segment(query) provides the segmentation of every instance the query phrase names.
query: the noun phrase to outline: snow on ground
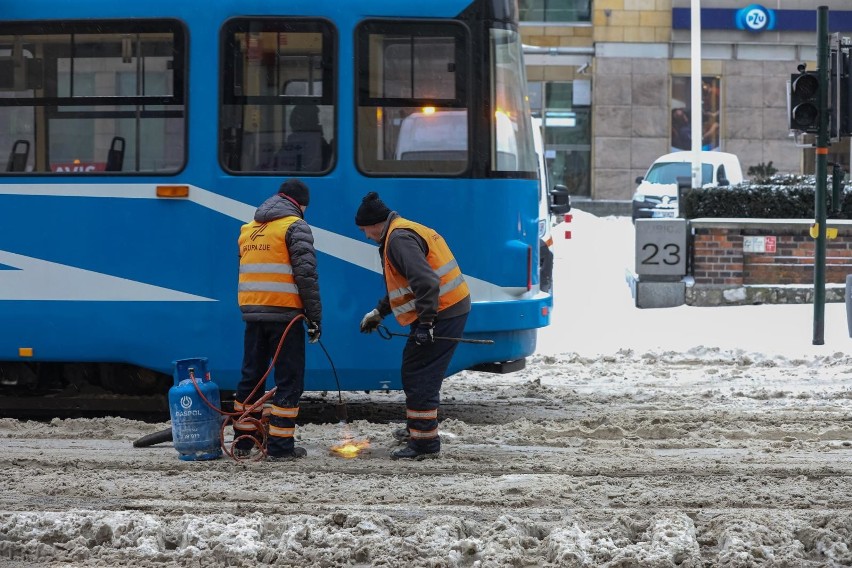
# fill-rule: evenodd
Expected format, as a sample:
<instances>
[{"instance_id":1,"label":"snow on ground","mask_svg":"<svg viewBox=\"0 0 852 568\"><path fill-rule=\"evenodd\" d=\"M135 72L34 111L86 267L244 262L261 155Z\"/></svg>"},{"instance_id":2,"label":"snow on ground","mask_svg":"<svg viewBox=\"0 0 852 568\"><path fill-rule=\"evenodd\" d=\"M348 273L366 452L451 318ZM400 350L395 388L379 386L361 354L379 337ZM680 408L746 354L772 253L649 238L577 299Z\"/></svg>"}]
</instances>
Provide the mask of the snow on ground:
<instances>
[{"instance_id":1,"label":"snow on ground","mask_svg":"<svg viewBox=\"0 0 852 568\"><path fill-rule=\"evenodd\" d=\"M573 223L556 227L557 237L570 228L572 240L557 239L554 324L542 332L538 351L524 370L506 376L462 372L445 382L442 405L444 450L439 460L400 463L389 460L392 426L356 418L349 424L304 424L298 431L309 457L294 463L180 462L171 444L133 449L131 440L169 426L114 418L34 423L0 419L0 566L284 566L563 567L766 566L807 567L852 565L852 372L844 305L826 306L825 346L812 346L813 306L763 306L637 310L623 276L633 262L633 229L628 218L597 218L575 210ZM347 435L372 442L367 454L349 461L331 455L327 449ZM349 399L402 410L401 393L349 393Z\"/></svg>"},{"instance_id":2,"label":"snow on ground","mask_svg":"<svg viewBox=\"0 0 852 568\"><path fill-rule=\"evenodd\" d=\"M597 218L587 213L574 210L572 222L558 225L554 230L557 245L554 278L556 284L554 324L540 333L539 352L548 354L569 351L591 354L612 352L622 346L636 350L665 349L681 351L702 346L751 351L770 356L800 354L818 355L839 351L848 352L851 345L844 303L825 304L824 345L814 346L814 305L781 305L705 307L682 306L664 309L636 309L626 283L626 271L634 268L634 228L628 217ZM572 230L571 240L559 239L566 230Z\"/></svg>"}]
</instances>

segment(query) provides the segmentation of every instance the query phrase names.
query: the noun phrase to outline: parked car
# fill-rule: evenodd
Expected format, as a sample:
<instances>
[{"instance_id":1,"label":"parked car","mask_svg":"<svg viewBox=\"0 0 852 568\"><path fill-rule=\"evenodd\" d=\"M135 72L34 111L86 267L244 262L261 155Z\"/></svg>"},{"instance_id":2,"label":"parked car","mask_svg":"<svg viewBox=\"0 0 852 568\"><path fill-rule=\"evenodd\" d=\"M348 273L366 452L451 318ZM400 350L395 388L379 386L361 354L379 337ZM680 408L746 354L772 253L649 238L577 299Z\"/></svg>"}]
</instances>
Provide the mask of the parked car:
<instances>
[{"instance_id":1,"label":"parked car","mask_svg":"<svg viewBox=\"0 0 852 568\"><path fill-rule=\"evenodd\" d=\"M643 177L636 177L637 187L634 194L632 204L632 218L634 222L639 218L662 218L678 216L678 177L684 177L691 181L692 161L692 151L682 151L664 155L656 159ZM742 183L743 177L741 165L736 155L717 151L701 152L702 187L728 186Z\"/></svg>"}]
</instances>

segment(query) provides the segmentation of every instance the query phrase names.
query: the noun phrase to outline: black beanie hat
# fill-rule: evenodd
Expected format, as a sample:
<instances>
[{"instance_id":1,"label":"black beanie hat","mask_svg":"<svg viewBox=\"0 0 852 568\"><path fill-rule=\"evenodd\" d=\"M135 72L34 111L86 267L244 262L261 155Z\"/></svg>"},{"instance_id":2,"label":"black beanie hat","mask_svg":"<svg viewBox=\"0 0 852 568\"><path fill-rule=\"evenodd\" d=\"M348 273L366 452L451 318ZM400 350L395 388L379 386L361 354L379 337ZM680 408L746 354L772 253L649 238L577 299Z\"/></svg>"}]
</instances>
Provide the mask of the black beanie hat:
<instances>
[{"instance_id":1,"label":"black beanie hat","mask_svg":"<svg viewBox=\"0 0 852 568\"><path fill-rule=\"evenodd\" d=\"M309 205L310 196L308 186L298 179L295 178L289 179L282 183L279 189L279 194L290 197L300 205L305 206Z\"/></svg>"},{"instance_id":2,"label":"black beanie hat","mask_svg":"<svg viewBox=\"0 0 852 568\"><path fill-rule=\"evenodd\" d=\"M385 221L392 212L379 197L376 192L369 192L362 200L362 202L357 211L355 218L355 224L358 226L367 226L376 224Z\"/></svg>"}]
</instances>

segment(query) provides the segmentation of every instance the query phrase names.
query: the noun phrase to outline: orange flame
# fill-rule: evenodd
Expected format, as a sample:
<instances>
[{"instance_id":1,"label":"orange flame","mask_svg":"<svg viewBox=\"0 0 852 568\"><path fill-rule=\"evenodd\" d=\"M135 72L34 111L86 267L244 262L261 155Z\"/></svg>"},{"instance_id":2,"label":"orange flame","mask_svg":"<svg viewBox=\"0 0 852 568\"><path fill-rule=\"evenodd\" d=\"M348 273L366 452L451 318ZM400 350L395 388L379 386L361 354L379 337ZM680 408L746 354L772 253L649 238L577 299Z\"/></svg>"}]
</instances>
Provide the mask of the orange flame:
<instances>
[{"instance_id":1,"label":"orange flame","mask_svg":"<svg viewBox=\"0 0 852 568\"><path fill-rule=\"evenodd\" d=\"M370 445L368 440L363 440L357 441L350 439L345 439L342 443L332 446L330 450L341 457L348 459L357 457L364 449L369 448Z\"/></svg>"}]
</instances>

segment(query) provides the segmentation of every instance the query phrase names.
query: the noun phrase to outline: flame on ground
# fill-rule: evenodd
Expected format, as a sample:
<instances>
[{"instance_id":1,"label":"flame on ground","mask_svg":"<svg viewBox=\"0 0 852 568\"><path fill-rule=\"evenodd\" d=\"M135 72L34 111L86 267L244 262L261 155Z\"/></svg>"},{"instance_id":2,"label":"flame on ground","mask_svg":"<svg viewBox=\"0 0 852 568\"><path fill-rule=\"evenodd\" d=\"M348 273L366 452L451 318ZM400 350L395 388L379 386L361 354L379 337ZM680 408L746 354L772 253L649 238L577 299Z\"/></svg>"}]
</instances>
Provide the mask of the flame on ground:
<instances>
[{"instance_id":1,"label":"flame on ground","mask_svg":"<svg viewBox=\"0 0 852 568\"><path fill-rule=\"evenodd\" d=\"M335 445L330 448L331 452L348 459L357 457L362 451L370 446L369 441L367 440L356 441L351 439L346 439L340 444Z\"/></svg>"}]
</instances>

